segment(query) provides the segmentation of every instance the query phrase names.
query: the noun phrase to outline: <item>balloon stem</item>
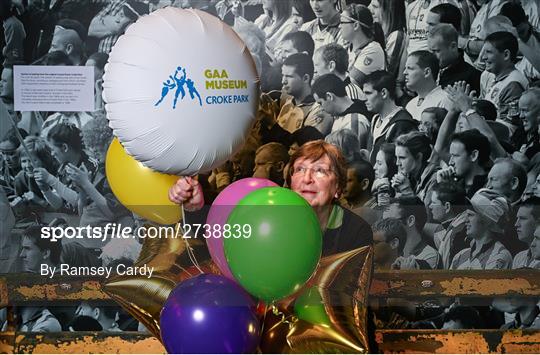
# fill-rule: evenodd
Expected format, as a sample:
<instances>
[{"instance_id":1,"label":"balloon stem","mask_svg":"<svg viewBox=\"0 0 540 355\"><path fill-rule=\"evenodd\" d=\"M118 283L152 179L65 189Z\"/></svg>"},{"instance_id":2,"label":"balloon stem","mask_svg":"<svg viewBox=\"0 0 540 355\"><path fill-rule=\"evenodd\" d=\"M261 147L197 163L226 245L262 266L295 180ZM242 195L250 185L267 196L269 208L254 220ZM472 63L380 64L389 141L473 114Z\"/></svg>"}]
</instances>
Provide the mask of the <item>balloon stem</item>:
<instances>
[{"instance_id":1,"label":"balloon stem","mask_svg":"<svg viewBox=\"0 0 540 355\"><path fill-rule=\"evenodd\" d=\"M186 243L186 247L187 253L192 263L197 269L202 275L204 272L200 267L195 255L193 249L190 245L188 239L190 238L183 238L185 243ZM185 212L183 204L181 205L182 219L182 227L184 233L185 231L184 225L186 224Z\"/></svg>"},{"instance_id":2,"label":"balloon stem","mask_svg":"<svg viewBox=\"0 0 540 355\"><path fill-rule=\"evenodd\" d=\"M280 322L286 324L288 324L289 328L292 328L295 323L297 322L298 318L294 315L287 318L284 313L279 310L275 305L273 302L270 306L274 315L281 318Z\"/></svg>"}]
</instances>

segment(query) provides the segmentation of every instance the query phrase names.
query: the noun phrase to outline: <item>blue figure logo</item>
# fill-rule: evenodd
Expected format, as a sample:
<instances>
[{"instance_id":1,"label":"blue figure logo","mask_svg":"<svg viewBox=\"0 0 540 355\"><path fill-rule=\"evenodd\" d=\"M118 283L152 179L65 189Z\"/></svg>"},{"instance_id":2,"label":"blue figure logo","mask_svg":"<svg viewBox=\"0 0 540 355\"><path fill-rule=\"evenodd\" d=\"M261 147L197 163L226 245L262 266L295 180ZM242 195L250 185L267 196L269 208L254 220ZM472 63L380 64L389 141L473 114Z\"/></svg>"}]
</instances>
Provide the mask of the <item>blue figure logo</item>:
<instances>
[{"instance_id":1,"label":"blue figure logo","mask_svg":"<svg viewBox=\"0 0 540 355\"><path fill-rule=\"evenodd\" d=\"M187 77L185 68L178 66L175 71L174 75L169 75L169 79L163 82L163 87L161 91L161 95L160 99L156 102L154 106L159 106L171 90L176 89L175 91L173 103L173 109L177 108L176 107L179 96L181 95L180 99L183 100L186 94L184 87L186 85L190 96L192 100L195 99L195 95L198 99L199 105L202 106L202 101L200 96L194 85L193 81Z\"/></svg>"}]
</instances>

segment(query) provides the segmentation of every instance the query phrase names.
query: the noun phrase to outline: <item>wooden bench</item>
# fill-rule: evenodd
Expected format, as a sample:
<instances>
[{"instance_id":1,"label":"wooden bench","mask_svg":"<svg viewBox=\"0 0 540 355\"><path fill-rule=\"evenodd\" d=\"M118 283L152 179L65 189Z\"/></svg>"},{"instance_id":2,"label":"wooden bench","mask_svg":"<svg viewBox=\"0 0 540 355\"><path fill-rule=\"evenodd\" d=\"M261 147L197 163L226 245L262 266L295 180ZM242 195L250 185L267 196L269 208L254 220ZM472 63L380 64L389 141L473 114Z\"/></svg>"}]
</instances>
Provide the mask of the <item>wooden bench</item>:
<instances>
[{"instance_id":1,"label":"wooden bench","mask_svg":"<svg viewBox=\"0 0 540 355\"><path fill-rule=\"evenodd\" d=\"M8 331L0 333L0 353L28 353L32 352L49 353L165 353L164 349L157 339L147 334L135 332L125 332L116 334L99 332L66 332L45 334L16 332L13 323L13 306L29 304L34 302L61 303L76 303L81 300L102 301L111 300L100 288L100 279L64 277L56 277L52 280L36 275L9 274L0 276L0 307L8 306L9 320ZM452 297L488 297L503 296L540 297L540 270L449 271L434 270L432 271L396 271L375 273L370 290L370 299L402 298L412 300ZM375 335L380 351L387 353L417 353L421 352L434 353L540 353L540 331L526 330L501 331L497 330L403 330L377 329Z\"/></svg>"}]
</instances>

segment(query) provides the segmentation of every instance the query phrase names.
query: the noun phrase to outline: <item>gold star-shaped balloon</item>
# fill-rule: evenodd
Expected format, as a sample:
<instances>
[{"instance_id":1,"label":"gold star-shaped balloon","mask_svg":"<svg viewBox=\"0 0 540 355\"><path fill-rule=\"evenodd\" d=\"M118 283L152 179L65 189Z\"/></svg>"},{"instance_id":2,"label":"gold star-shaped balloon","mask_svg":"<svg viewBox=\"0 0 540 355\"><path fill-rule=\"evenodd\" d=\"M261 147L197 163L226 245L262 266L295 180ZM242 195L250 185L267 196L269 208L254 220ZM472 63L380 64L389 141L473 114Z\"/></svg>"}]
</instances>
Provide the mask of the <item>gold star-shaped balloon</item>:
<instances>
[{"instance_id":1,"label":"gold star-shaped balloon","mask_svg":"<svg viewBox=\"0 0 540 355\"><path fill-rule=\"evenodd\" d=\"M185 238L170 235L166 238L145 239L141 252L135 266L153 267L154 271L150 279L147 275L117 276L108 280L103 286L104 291L108 294L127 311L138 320L155 336L160 340L160 312L171 291L181 281L201 273L193 263L193 256L189 258L189 248L206 247L204 242L189 238L189 244ZM202 272L219 274L217 267L211 262L205 262L200 265Z\"/></svg>"},{"instance_id":2,"label":"gold star-shaped balloon","mask_svg":"<svg viewBox=\"0 0 540 355\"><path fill-rule=\"evenodd\" d=\"M267 312L261 344L261 350L266 353L365 353L369 352L367 330L367 316L368 294L372 269L373 252L371 247L361 248L323 258L315 274L306 285L301 292L281 302L277 306Z\"/></svg>"}]
</instances>

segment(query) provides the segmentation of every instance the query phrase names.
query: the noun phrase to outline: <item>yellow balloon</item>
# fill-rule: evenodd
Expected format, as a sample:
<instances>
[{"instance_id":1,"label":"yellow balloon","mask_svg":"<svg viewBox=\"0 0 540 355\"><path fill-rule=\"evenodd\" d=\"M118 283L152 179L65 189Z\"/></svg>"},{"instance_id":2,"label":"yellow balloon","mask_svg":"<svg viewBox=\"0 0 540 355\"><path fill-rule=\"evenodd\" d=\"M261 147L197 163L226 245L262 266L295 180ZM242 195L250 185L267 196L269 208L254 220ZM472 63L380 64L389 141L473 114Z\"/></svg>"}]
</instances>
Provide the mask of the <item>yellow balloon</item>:
<instances>
[{"instance_id":1,"label":"yellow balloon","mask_svg":"<svg viewBox=\"0 0 540 355\"><path fill-rule=\"evenodd\" d=\"M178 180L177 176L160 173L146 167L128 154L126 152L116 137L114 138L108 150L106 158L106 175L109 183L114 194L123 205L133 212L151 221L161 224L173 224L179 221L181 216L180 207L172 202L168 198L168 190Z\"/></svg>"}]
</instances>

